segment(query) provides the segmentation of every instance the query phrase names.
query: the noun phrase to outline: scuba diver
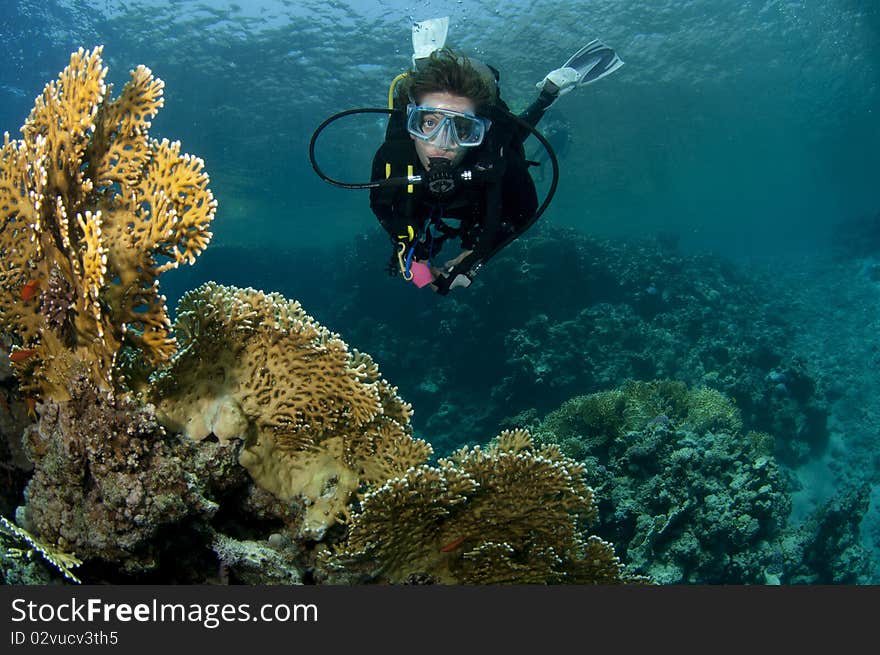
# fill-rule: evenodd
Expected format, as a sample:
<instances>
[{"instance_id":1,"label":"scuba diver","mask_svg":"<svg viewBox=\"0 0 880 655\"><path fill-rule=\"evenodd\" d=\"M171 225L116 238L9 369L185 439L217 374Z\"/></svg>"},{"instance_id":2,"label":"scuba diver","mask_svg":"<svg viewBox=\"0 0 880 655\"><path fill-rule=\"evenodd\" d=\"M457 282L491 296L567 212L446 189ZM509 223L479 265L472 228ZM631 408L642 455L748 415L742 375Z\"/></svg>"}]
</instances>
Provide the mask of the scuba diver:
<instances>
[{"instance_id":1,"label":"scuba diver","mask_svg":"<svg viewBox=\"0 0 880 655\"><path fill-rule=\"evenodd\" d=\"M494 255L527 230L538 219L552 199L558 177L558 164L552 148L535 127L545 112L562 95L616 71L623 63L613 50L595 39L538 82L539 96L520 116L513 115L500 95L498 70L444 47L449 18L439 18L413 25L413 69L396 77L389 91L389 118L385 139L374 155L370 184L342 184L323 174L314 160L314 140L327 123L349 113L381 110L350 110L333 116L316 130L309 150L313 166L322 178L341 187L370 189L370 207L394 245L389 274L400 274L420 288L426 286L444 296L453 288L469 286L477 273ZM555 171L550 190L541 205L528 167L537 164L526 159L524 141L532 134L543 144ZM458 239L461 252L438 266L435 259L446 242Z\"/></svg>"}]
</instances>

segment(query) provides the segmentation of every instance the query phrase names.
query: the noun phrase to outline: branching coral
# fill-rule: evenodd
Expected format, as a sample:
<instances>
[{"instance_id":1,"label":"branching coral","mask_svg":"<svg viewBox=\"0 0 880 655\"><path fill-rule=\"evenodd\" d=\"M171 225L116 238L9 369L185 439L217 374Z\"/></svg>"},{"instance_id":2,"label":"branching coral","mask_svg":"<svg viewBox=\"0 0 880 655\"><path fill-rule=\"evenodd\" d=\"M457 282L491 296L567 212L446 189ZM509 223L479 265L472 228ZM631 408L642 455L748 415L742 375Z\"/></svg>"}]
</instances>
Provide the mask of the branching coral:
<instances>
[{"instance_id":1,"label":"branching coral","mask_svg":"<svg viewBox=\"0 0 880 655\"><path fill-rule=\"evenodd\" d=\"M168 368L156 376L151 391L166 425L198 441L212 434L222 441L239 437L247 440L239 458L260 486L285 500L302 500L307 506L303 532L318 539L326 528L347 515L350 498L362 483L381 482L427 460L432 450L426 442L412 438L410 424L411 409L382 377L370 356L349 350L347 344L308 315L297 302L285 300L281 295L208 283L184 295L179 304L175 332L182 346Z\"/></svg>"},{"instance_id":2,"label":"branching coral","mask_svg":"<svg viewBox=\"0 0 880 655\"><path fill-rule=\"evenodd\" d=\"M0 332L13 343L9 358L31 411L40 407L39 422L24 431L24 452L35 467L25 493L27 526L43 542L85 558L123 562L130 571L154 568L152 539L161 527L194 515L209 516L217 507L202 495L184 461L191 445L169 437L156 423L151 409L123 391L118 355L125 351L149 368L169 359L176 347L157 277L163 272L182 263L192 263L208 244L216 206L201 159L180 153L180 144L149 138L150 122L162 105L163 83L144 66L136 68L118 98L112 99L100 48L72 53L69 65L42 91L21 130L22 139L13 141L6 133L0 153Z\"/></svg>"},{"instance_id":3,"label":"branching coral","mask_svg":"<svg viewBox=\"0 0 880 655\"><path fill-rule=\"evenodd\" d=\"M5 134L0 160L0 328L14 335L19 345L10 353L24 390L33 396L65 401L69 396L67 381L84 373L98 389L113 389L116 357L123 343L133 345L153 364L167 360L175 349L163 296L159 292L158 275L181 263L192 263L208 244L216 206L201 159L180 153L180 144L148 138L149 123L163 103L163 83L142 65L133 71L119 98L111 99L100 48L75 52L59 78L46 86L22 128L22 140L12 140Z\"/></svg>"},{"instance_id":4,"label":"branching coral","mask_svg":"<svg viewBox=\"0 0 880 655\"><path fill-rule=\"evenodd\" d=\"M6 556L30 560L37 553L69 581L78 584L82 581L70 570L77 567L83 563L75 555L63 552L42 543L36 539L26 531L0 515L0 543L6 540L19 542L26 547L6 546Z\"/></svg>"},{"instance_id":5,"label":"branching coral","mask_svg":"<svg viewBox=\"0 0 880 655\"><path fill-rule=\"evenodd\" d=\"M438 467L419 466L365 494L361 512L354 516L341 561L376 565L379 578L398 583L419 579L448 584L561 583L600 583L628 581L610 545L582 530L597 517L592 490L583 482L584 468L551 446L535 449L526 430L504 431L489 448L463 448L448 459L441 459Z\"/></svg>"}]
</instances>

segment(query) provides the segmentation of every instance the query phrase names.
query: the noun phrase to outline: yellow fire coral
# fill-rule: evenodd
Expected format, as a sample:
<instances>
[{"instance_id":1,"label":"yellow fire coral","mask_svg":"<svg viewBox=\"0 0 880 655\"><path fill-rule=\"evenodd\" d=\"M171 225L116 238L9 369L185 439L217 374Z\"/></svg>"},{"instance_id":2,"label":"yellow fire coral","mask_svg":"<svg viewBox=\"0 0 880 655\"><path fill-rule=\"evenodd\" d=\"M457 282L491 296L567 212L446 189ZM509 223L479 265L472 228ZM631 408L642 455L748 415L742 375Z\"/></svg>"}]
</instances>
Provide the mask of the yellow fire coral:
<instances>
[{"instance_id":1,"label":"yellow fire coral","mask_svg":"<svg viewBox=\"0 0 880 655\"><path fill-rule=\"evenodd\" d=\"M68 399L66 381L81 371L99 388L112 389L117 352L123 344L133 345L153 364L167 360L175 349L163 296L159 293L158 276L170 267L193 262L208 244L216 206L201 159L180 153L180 144L148 138L149 123L163 103L163 83L142 65L133 71L119 98L111 99L99 46L90 51L77 50L57 80L46 85L22 129L22 140L12 140L5 134L0 160L0 328L14 335L19 344L10 355L26 393L61 400Z\"/></svg>"},{"instance_id":2,"label":"yellow fire coral","mask_svg":"<svg viewBox=\"0 0 880 655\"><path fill-rule=\"evenodd\" d=\"M306 506L302 534L318 539L328 527L347 516L350 498L362 483L382 482L426 461L432 452L427 442L411 438L411 407L400 399L368 355L350 351L344 341L311 318L296 301L287 301L280 295L208 283L182 296L174 329L181 347L168 368L155 378L151 392L164 424L198 441L212 434L222 441L238 438L246 439L239 459L259 485L286 501L302 501Z\"/></svg>"},{"instance_id":3,"label":"yellow fire coral","mask_svg":"<svg viewBox=\"0 0 880 655\"><path fill-rule=\"evenodd\" d=\"M73 583L80 584L80 579L70 570L81 565L82 561L73 554L63 552L51 546L42 543L26 531L4 517L0 515L0 543L4 537L17 540L24 544L27 548L19 548L10 546L6 546L6 555L9 556L30 559L34 557L34 553L39 553L45 561L50 564L67 579Z\"/></svg>"},{"instance_id":4,"label":"yellow fire coral","mask_svg":"<svg viewBox=\"0 0 880 655\"><path fill-rule=\"evenodd\" d=\"M549 445L535 451L527 430L504 431L488 449L464 448L435 467L417 466L365 495L361 512L353 517L344 551L340 556L342 562L378 566L378 577L394 583L423 580L447 584L604 583L628 581L611 545L581 530L597 518L592 490L583 482L584 467Z\"/></svg>"}]
</instances>

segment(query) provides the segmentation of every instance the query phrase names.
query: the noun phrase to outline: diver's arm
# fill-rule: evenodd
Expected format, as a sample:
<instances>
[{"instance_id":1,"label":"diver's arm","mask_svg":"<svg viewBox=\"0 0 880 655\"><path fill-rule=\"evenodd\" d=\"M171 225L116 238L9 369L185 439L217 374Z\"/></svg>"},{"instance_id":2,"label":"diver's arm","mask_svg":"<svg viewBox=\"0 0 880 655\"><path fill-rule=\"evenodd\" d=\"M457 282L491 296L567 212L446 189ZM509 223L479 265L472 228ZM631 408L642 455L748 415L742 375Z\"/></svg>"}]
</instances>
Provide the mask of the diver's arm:
<instances>
[{"instance_id":1,"label":"diver's arm","mask_svg":"<svg viewBox=\"0 0 880 655\"><path fill-rule=\"evenodd\" d=\"M387 199L379 197L381 192L377 193L376 188L370 191L370 207L380 224L393 240L396 241L396 235L402 233L401 229L405 231L406 227L403 220L400 220L392 202L388 204Z\"/></svg>"},{"instance_id":2,"label":"diver's arm","mask_svg":"<svg viewBox=\"0 0 880 655\"><path fill-rule=\"evenodd\" d=\"M558 97L558 93L553 93L543 88L539 95L518 117L532 127L536 127L546 111ZM532 133L518 125L517 129L517 133L522 143Z\"/></svg>"},{"instance_id":3,"label":"diver's arm","mask_svg":"<svg viewBox=\"0 0 880 655\"><path fill-rule=\"evenodd\" d=\"M538 195L526 161L517 159L515 163L509 164L503 181L502 194L502 215L504 222L510 225L518 234L529 225L538 208Z\"/></svg>"},{"instance_id":4,"label":"diver's arm","mask_svg":"<svg viewBox=\"0 0 880 655\"><path fill-rule=\"evenodd\" d=\"M538 197L534 182L529 172L527 162L515 152L509 152L507 165L501 184L501 225L491 237L491 242L481 243L477 250L484 263L521 234L530 226L538 207Z\"/></svg>"},{"instance_id":5,"label":"diver's arm","mask_svg":"<svg viewBox=\"0 0 880 655\"><path fill-rule=\"evenodd\" d=\"M445 295L456 286L469 286L476 272L501 250L525 231L531 224L538 206L537 192L524 160L518 160L512 165L508 165L502 184L502 229L497 230L490 243L479 240L475 246L463 239L463 252L454 260L455 264L449 267L450 261L444 268L443 274L435 279L434 288L440 295Z\"/></svg>"}]
</instances>

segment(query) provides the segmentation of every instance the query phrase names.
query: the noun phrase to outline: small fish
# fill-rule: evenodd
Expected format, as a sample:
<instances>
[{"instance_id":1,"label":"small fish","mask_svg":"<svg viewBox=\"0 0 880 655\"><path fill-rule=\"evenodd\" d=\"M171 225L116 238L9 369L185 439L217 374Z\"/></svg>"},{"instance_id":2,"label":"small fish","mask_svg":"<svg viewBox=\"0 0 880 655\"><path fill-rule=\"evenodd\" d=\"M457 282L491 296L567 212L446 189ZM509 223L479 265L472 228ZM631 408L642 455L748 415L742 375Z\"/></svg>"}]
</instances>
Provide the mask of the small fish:
<instances>
[{"instance_id":1,"label":"small fish","mask_svg":"<svg viewBox=\"0 0 880 655\"><path fill-rule=\"evenodd\" d=\"M37 416L35 406L36 408L36 402L35 398L31 397L27 397L25 400L29 417L36 420Z\"/></svg>"},{"instance_id":2,"label":"small fish","mask_svg":"<svg viewBox=\"0 0 880 655\"><path fill-rule=\"evenodd\" d=\"M37 350L32 348L30 349L20 349L13 352L9 355L9 358L12 363L19 363L24 361L36 354Z\"/></svg>"},{"instance_id":3,"label":"small fish","mask_svg":"<svg viewBox=\"0 0 880 655\"><path fill-rule=\"evenodd\" d=\"M440 552L444 553L448 553L452 551L462 544L465 540L465 537L460 537L452 541L447 544L440 549Z\"/></svg>"},{"instance_id":4,"label":"small fish","mask_svg":"<svg viewBox=\"0 0 880 655\"><path fill-rule=\"evenodd\" d=\"M22 287L20 292L20 296L23 301L28 301L32 299L40 290L39 286L41 281L37 280L32 280L27 283Z\"/></svg>"}]
</instances>

